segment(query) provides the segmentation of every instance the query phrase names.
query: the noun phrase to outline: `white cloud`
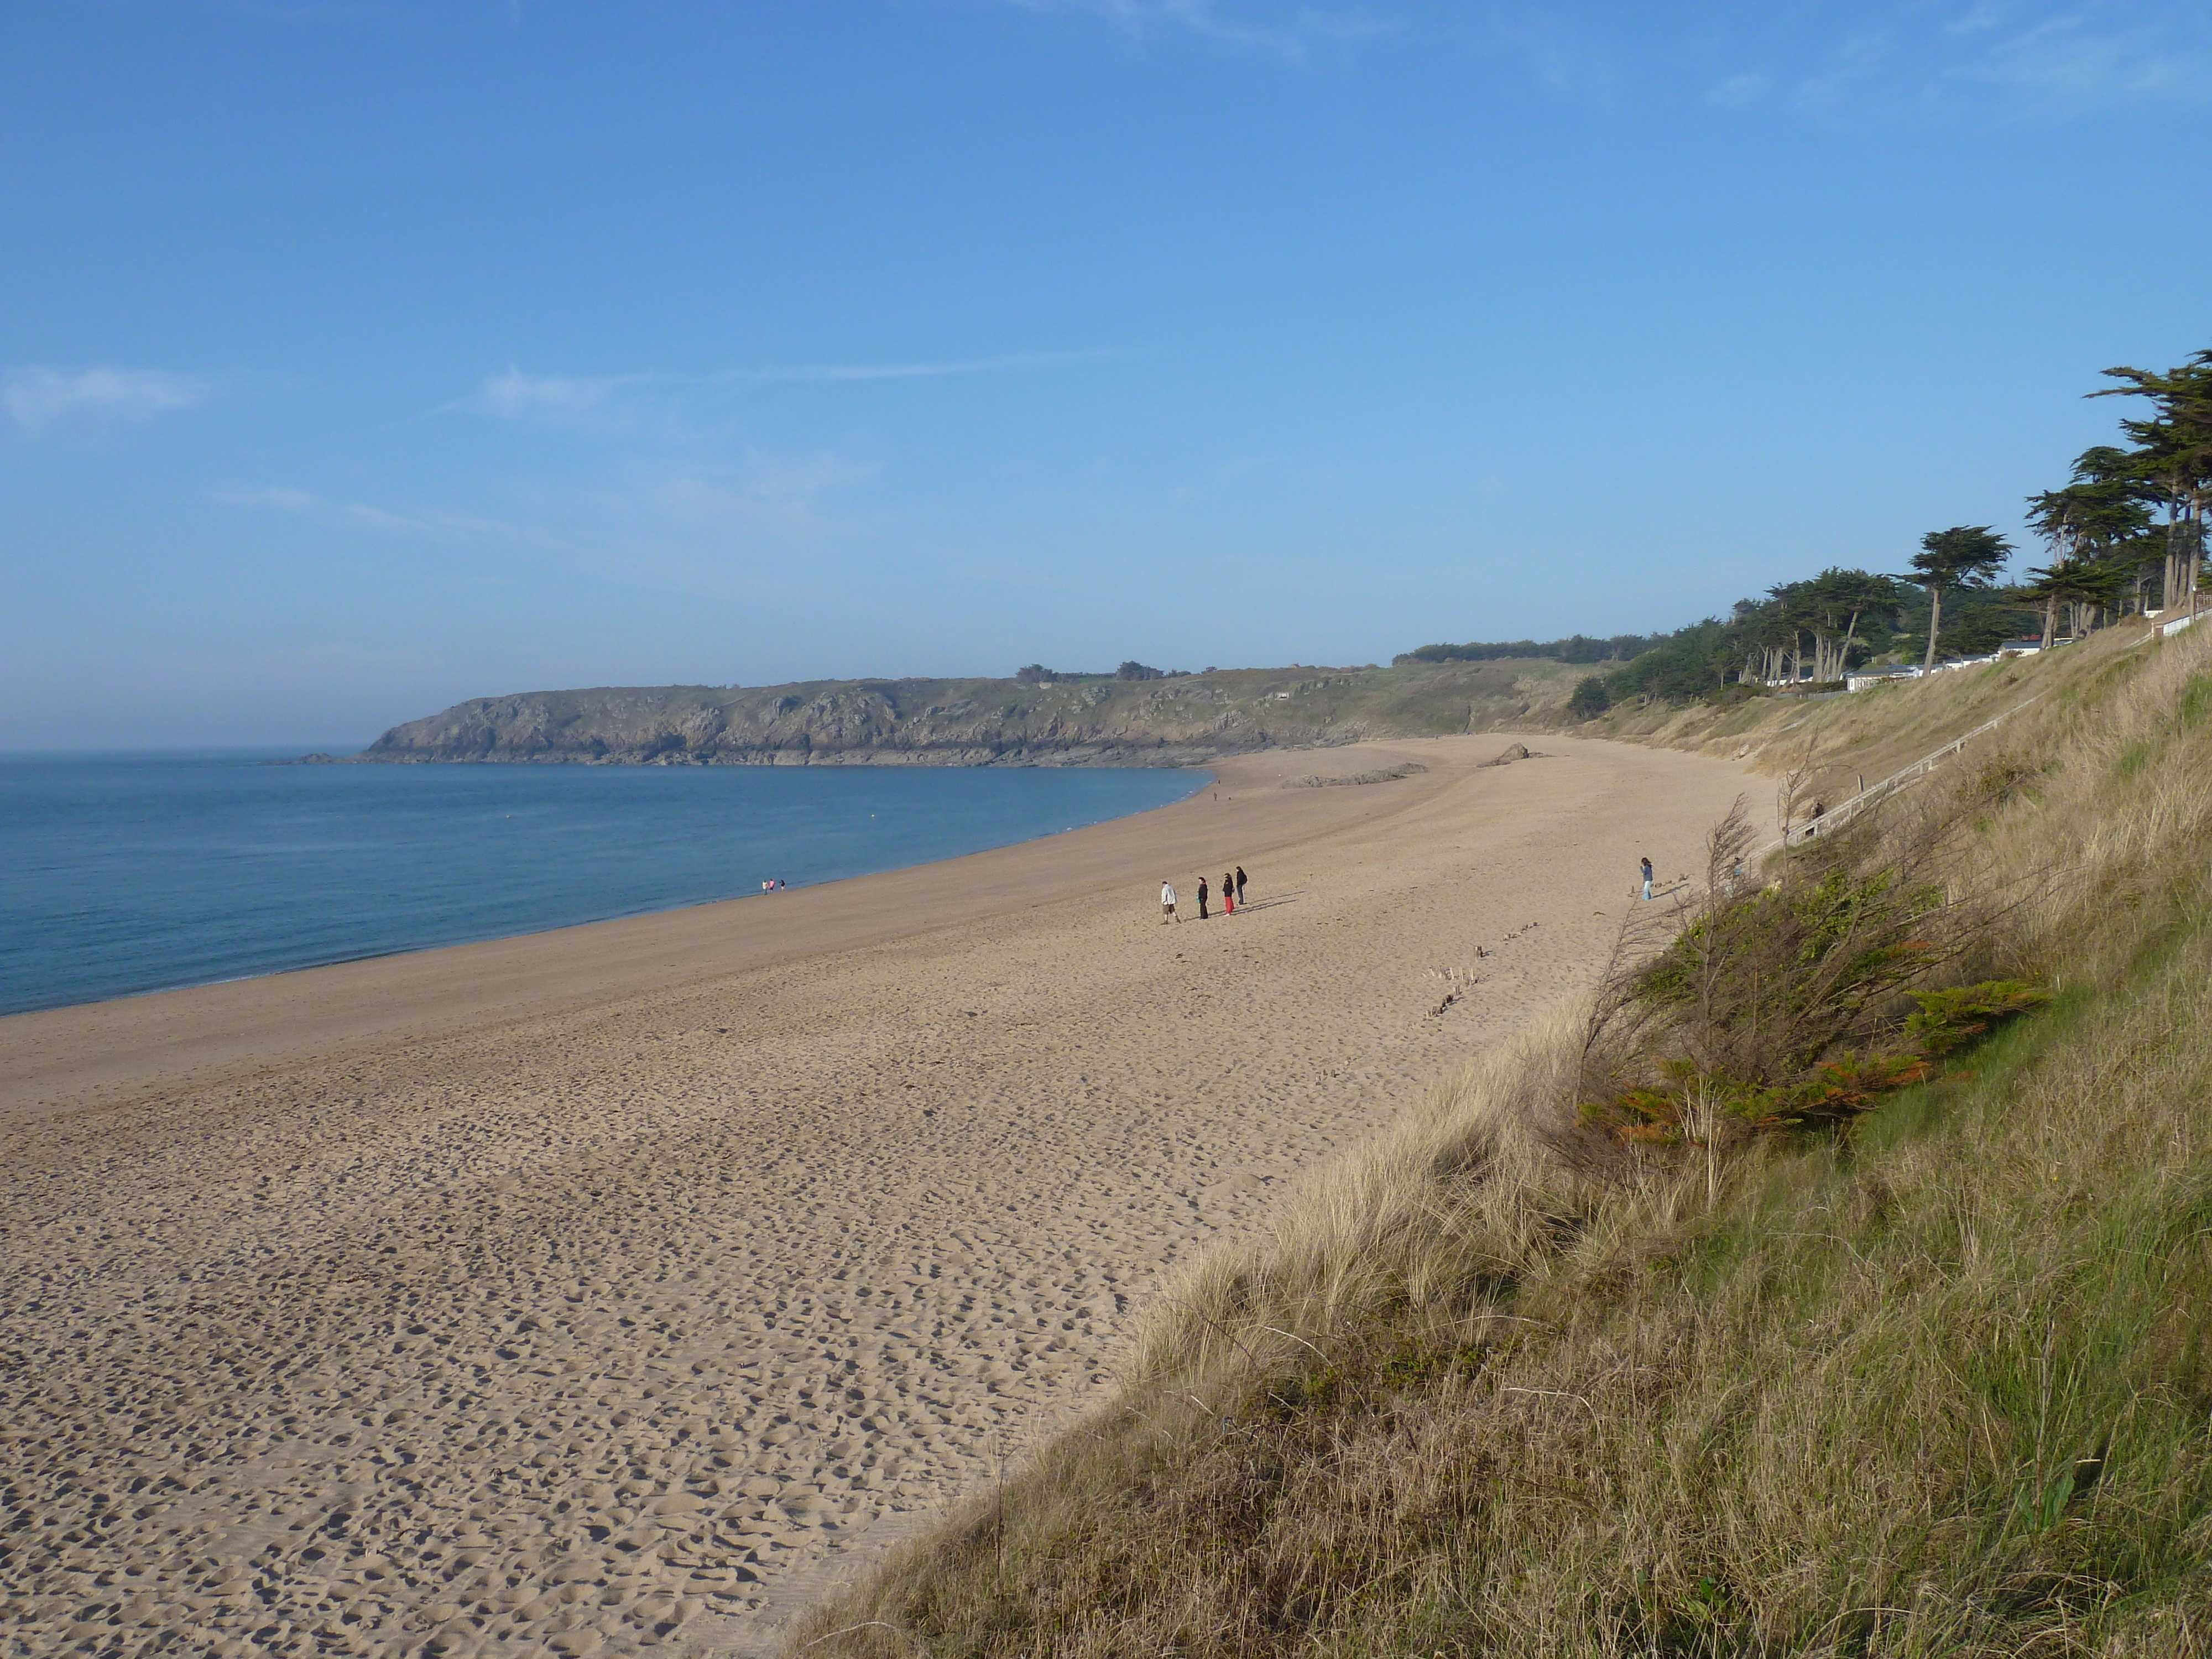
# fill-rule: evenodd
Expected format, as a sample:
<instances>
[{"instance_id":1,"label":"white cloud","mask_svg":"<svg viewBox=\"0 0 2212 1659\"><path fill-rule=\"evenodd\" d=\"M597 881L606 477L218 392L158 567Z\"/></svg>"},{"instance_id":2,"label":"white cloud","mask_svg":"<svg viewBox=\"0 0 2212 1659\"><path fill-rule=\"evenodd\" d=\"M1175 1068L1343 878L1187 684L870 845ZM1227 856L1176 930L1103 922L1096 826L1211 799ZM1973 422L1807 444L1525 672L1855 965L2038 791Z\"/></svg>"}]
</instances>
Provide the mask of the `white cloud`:
<instances>
[{"instance_id":1,"label":"white cloud","mask_svg":"<svg viewBox=\"0 0 2212 1659\"><path fill-rule=\"evenodd\" d=\"M1881 82L1895 55L1893 38L1886 31L1873 27L1856 32L1829 50L1820 70L1804 79L1796 89L1799 106L1812 110L1832 110L1852 95L1868 96L1868 89Z\"/></svg>"},{"instance_id":2,"label":"white cloud","mask_svg":"<svg viewBox=\"0 0 2212 1659\"><path fill-rule=\"evenodd\" d=\"M1708 101L1725 106L1741 106L1757 100L1769 90L1770 83L1765 76L1755 73L1735 75L1711 88L1707 94Z\"/></svg>"},{"instance_id":3,"label":"white cloud","mask_svg":"<svg viewBox=\"0 0 2212 1659\"><path fill-rule=\"evenodd\" d=\"M994 0L1001 7L1033 14L1088 20L1136 45L1165 35L1194 38L1273 57L1287 64L1303 64L1325 51L1345 56L1357 47L1380 42L1422 42L1438 49L1463 50L1518 64L1530 80L1550 92L1584 104L1609 101L1622 79L1619 47L1569 8L1530 4L1528 0L1489 0L1479 5L1439 3L1437 0L1380 0L1379 4L1323 3L1322 0Z\"/></svg>"},{"instance_id":4,"label":"white cloud","mask_svg":"<svg viewBox=\"0 0 2212 1659\"><path fill-rule=\"evenodd\" d=\"M1036 368L1098 359L1115 354L1103 350L1068 350L1012 354L979 359L875 363L784 365L700 374L635 373L604 376L532 375L512 365L505 373L485 376L477 391L461 405L508 417L539 416L577 416L604 409L630 388L656 387L670 392L738 383L866 381L966 375Z\"/></svg>"},{"instance_id":5,"label":"white cloud","mask_svg":"<svg viewBox=\"0 0 2212 1659\"><path fill-rule=\"evenodd\" d=\"M486 376L470 404L482 411L511 418L535 416L576 417L600 407L621 387L650 380L651 376L635 375L590 377L528 375L512 364L505 373Z\"/></svg>"},{"instance_id":6,"label":"white cloud","mask_svg":"<svg viewBox=\"0 0 2212 1659\"><path fill-rule=\"evenodd\" d=\"M98 367L73 371L30 367L9 371L0 384L0 402L18 429L33 434L63 423L144 421L204 404L222 389L216 378L156 370Z\"/></svg>"},{"instance_id":7,"label":"white cloud","mask_svg":"<svg viewBox=\"0 0 2212 1659\"><path fill-rule=\"evenodd\" d=\"M827 453L793 456L756 453L732 465L649 475L605 493L566 497L559 509L564 526L573 532L580 519L617 540L660 533L645 529L654 522L720 532L738 527L810 534L836 527L822 509L823 497L872 477L876 469ZM334 499L297 486L274 486L210 491L210 499L226 505L295 517L330 530L362 532L441 545L522 547L580 556L596 538L587 530L582 541L530 525L441 508L392 509L361 501Z\"/></svg>"},{"instance_id":8,"label":"white cloud","mask_svg":"<svg viewBox=\"0 0 2212 1659\"><path fill-rule=\"evenodd\" d=\"M424 518L395 513L362 503L332 501L308 491L292 488L277 487L251 490L211 492L212 499L227 504L284 512L335 527L371 530L414 539L453 540L454 532Z\"/></svg>"},{"instance_id":9,"label":"white cloud","mask_svg":"<svg viewBox=\"0 0 2212 1659\"><path fill-rule=\"evenodd\" d=\"M211 499L226 504L284 513L307 519L331 528L368 531L403 538L449 544L489 540L545 546L554 545L556 539L532 529L476 515L437 510L401 513L361 502L337 501L298 488L273 487L265 489L210 492Z\"/></svg>"},{"instance_id":10,"label":"white cloud","mask_svg":"<svg viewBox=\"0 0 2212 1659\"><path fill-rule=\"evenodd\" d=\"M1758 73L1724 68L1703 94L1717 106L1746 106L1785 88L1801 109L1828 115L1960 106L2009 112L2061 116L2129 103L2212 101L2212 11L2199 0L1865 0L1862 3L1754 14L1735 27L1735 55L1764 65ZM1303 62L1321 48L1379 39L1456 40L1487 53L1520 60L1533 80L1552 91L1584 101L1608 101L1636 78L1626 65L1649 60L1626 22L1606 27L1589 10L1511 0L1453 9L1425 0L1376 0L1376 7L1315 0L991 0L1002 9L1086 21L1136 43L1179 33Z\"/></svg>"},{"instance_id":11,"label":"white cloud","mask_svg":"<svg viewBox=\"0 0 2212 1659\"><path fill-rule=\"evenodd\" d=\"M664 510L679 518L695 520L738 520L811 531L827 527L816 503L823 494L866 481L875 469L824 453L809 457L751 456L731 471L694 471L672 477L653 486L650 494Z\"/></svg>"},{"instance_id":12,"label":"white cloud","mask_svg":"<svg viewBox=\"0 0 2212 1659\"><path fill-rule=\"evenodd\" d=\"M963 375L1047 367L1104 357L1115 354L1097 350L1021 354L967 361L873 364L795 366L738 372L730 378L769 382L783 381L813 382L859 381Z\"/></svg>"},{"instance_id":13,"label":"white cloud","mask_svg":"<svg viewBox=\"0 0 2212 1659\"><path fill-rule=\"evenodd\" d=\"M1856 11L1852 31L1835 41L1797 82L1794 94L1801 107L1828 113L1968 104L2014 115L2069 116L2111 106L2151 102L2200 102L2212 100L2212 15L2198 4L2174 4L2166 0L1970 0L1969 3L1929 6L1904 0L1884 8Z\"/></svg>"},{"instance_id":14,"label":"white cloud","mask_svg":"<svg viewBox=\"0 0 2212 1659\"><path fill-rule=\"evenodd\" d=\"M2145 100L2202 100L2212 95L2212 33L2200 12L2195 27L2139 17L2126 20L2112 14L2130 8L2095 7L2045 18L1998 34L1967 73L1979 79L2022 93L2049 107L2081 108Z\"/></svg>"},{"instance_id":15,"label":"white cloud","mask_svg":"<svg viewBox=\"0 0 2212 1659\"><path fill-rule=\"evenodd\" d=\"M464 410L500 418L661 445L694 445L715 430L714 404L741 386L780 384L830 384L917 380L1042 369L1117 355L1107 350L1070 350L1012 354L977 359L783 365L702 373L639 372L603 375L534 374L515 367L484 377L473 393L429 412Z\"/></svg>"},{"instance_id":16,"label":"white cloud","mask_svg":"<svg viewBox=\"0 0 2212 1659\"><path fill-rule=\"evenodd\" d=\"M1305 4L1283 6L1231 5L1221 0L1001 0L1002 3L1034 13L1068 15L1097 21L1133 40L1162 31L1178 31L1237 47L1258 50L1296 63L1318 46L1351 44L1397 32L1397 24L1359 9Z\"/></svg>"}]
</instances>

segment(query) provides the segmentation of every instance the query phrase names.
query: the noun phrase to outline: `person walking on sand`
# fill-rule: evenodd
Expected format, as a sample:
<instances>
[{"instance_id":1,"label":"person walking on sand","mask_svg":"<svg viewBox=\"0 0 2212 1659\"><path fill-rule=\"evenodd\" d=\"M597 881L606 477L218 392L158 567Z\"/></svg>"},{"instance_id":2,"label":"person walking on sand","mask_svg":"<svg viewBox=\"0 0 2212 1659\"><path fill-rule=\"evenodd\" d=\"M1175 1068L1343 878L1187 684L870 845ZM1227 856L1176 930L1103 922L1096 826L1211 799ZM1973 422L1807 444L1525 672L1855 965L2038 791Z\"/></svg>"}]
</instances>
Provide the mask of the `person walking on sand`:
<instances>
[{"instance_id":1,"label":"person walking on sand","mask_svg":"<svg viewBox=\"0 0 2212 1659\"><path fill-rule=\"evenodd\" d=\"M1648 856L1640 859L1640 876L1642 886L1641 898L1648 902L1653 896L1654 866Z\"/></svg>"},{"instance_id":2,"label":"person walking on sand","mask_svg":"<svg viewBox=\"0 0 2212 1659\"><path fill-rule=\"evenodd\" d=\"M1160 896L1164 923L1177 920L1176 913L1176 896L1172 884L1164 879Z\"/></svg>"},{"instance_id":3,"label":"person walking on sand","mask_svg":"<svg viewBox=\"0 0 2212 1659\"><path fill-rule=\"evenodd\" d=\"M1246 873L1240 865L1234 871L1234 884L1236 902L1241 904L1244 902L1244 890L1246 884Z\"/></svg>"},{"instance_id":4,"label":"person walking on sand","mask_svg":"<svg viewBox=\"0 0 2212 1659\"><path fill-rule=\"evenodd\" d=\"M1209 897L1208 886L1206 879L1202 875L1199 881L1196 896L1200 920L1209 919L1208 901Z\"/></svg>"}]
</instances>

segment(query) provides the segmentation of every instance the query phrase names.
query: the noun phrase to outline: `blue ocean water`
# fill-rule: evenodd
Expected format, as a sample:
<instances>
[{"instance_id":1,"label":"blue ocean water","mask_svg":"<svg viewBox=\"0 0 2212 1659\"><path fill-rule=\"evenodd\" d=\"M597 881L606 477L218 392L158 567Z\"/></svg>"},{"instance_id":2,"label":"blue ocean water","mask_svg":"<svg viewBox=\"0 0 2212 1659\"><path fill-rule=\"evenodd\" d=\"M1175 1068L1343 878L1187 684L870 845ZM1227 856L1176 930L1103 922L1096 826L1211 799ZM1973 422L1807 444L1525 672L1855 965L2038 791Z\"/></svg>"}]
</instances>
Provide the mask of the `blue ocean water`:
<instances>
[{"instance_id":1,"label":"blue ocean water","mask_svg":"<svg viewBox=\"0 0 2212 1659\"><path fill-rule=\"evenodd\" d=\"M229 754L0 757L0 1014L548 928L758 892L761 880L779 877L794 887L969 854L1152 808L1193 793L1207 775L1159 769L644 768L514 765L270 765L265 756Z\"/></svg>"}]
</instances>

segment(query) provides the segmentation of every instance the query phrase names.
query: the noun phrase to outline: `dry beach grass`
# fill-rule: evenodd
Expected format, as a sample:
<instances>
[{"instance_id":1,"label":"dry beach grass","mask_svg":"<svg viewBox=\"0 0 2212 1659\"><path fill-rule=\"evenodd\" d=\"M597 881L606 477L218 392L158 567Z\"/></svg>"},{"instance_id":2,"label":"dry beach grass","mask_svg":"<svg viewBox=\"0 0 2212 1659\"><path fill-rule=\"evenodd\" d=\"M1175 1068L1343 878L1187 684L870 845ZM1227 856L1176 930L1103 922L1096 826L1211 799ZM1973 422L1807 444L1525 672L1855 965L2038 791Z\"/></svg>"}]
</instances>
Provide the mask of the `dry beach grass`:
<instances>
[{"instance_id":1,"label":"dry beach grass","mask_svg":"<svg viewBox=\"0 0 2212 1659\"><path fill-rule=\"evenodd\" d=\"M1332 1149L1392 1121L1468 1048L1513 1033L1602 966L1638 852L1680 869L1743 780L1710 758L1545 738L1552 758L1488 769L1498 738L1369 745L1329 759L1347 771L1419 760L1428 772L1370 788L1279 789L1302 757L1252 757L1222 767L1221 797L934 869L551 935L0 1022L0 1422L8 1528L0 1536L0 1628L11 1651L489 1654L762 1650L789 1608L961 1492L989 1489L1047 1430L1094 1405L1160 1274L1261 1227L1274 1192ZM1160 926L1151 884L1232 861L1258 878L1252 908L1232 921Z\"/></svg>"},{"instance_id":2,"label":"dry beach grass","mask_svg":"<svg viewBox=\"0 0 2212 1659\"><path fill-rule=\"evenodd\" d=\"M1973 914L1983 963L2041 973L2059 1000L1882 1107L1846 1137L1752 1138L1645 1156L1588 1139L1585 1018L1575 1009L1446 1073L1419 1109L1310 1173L1262 1231L1207 1250L1163 1292L1118 1396L809 1627L813 1653L885 1655L2185 1655L2212 1652L2212 1390L2202 1314L2212 1299L2212 637L2137 649L2119 635L2021 673L1934 684L1891 711L1941 742L1994 694L2043 693L2033 708L1899 805L1899 823L1941 826L1954 890L2003 899ZM1873 706L1833 705L1820 719L1892 743Z\"/></svg>"}]
</instances>

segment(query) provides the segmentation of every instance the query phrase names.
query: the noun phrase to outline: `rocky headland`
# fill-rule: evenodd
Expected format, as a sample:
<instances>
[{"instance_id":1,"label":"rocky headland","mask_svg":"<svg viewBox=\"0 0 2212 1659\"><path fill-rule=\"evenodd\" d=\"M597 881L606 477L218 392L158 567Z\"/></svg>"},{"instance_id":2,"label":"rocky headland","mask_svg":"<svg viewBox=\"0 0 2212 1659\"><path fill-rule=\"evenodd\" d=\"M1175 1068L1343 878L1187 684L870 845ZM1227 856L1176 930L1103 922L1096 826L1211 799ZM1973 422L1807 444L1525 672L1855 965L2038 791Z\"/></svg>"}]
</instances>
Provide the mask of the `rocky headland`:
<instances>
[{"instance_id":1,"label":"rocky headland","mask_svg":"<svg viewBox=\"0 0 2212 1659\"><path fill-rule=\"evenodd\" d=\"M909 678L811 682L762 688L684 686L542 691L471 700L387 731L356 759L368 762L510 762L652 764L1194 764L1264 748L1334 746L1372 739L1462 733L1559 718L1571 685L1571 671L1547 659L1343 669L1231 670L1128 681L1105 676L1063 676L1051 680Z\"/></svg>"}]
</instances>

